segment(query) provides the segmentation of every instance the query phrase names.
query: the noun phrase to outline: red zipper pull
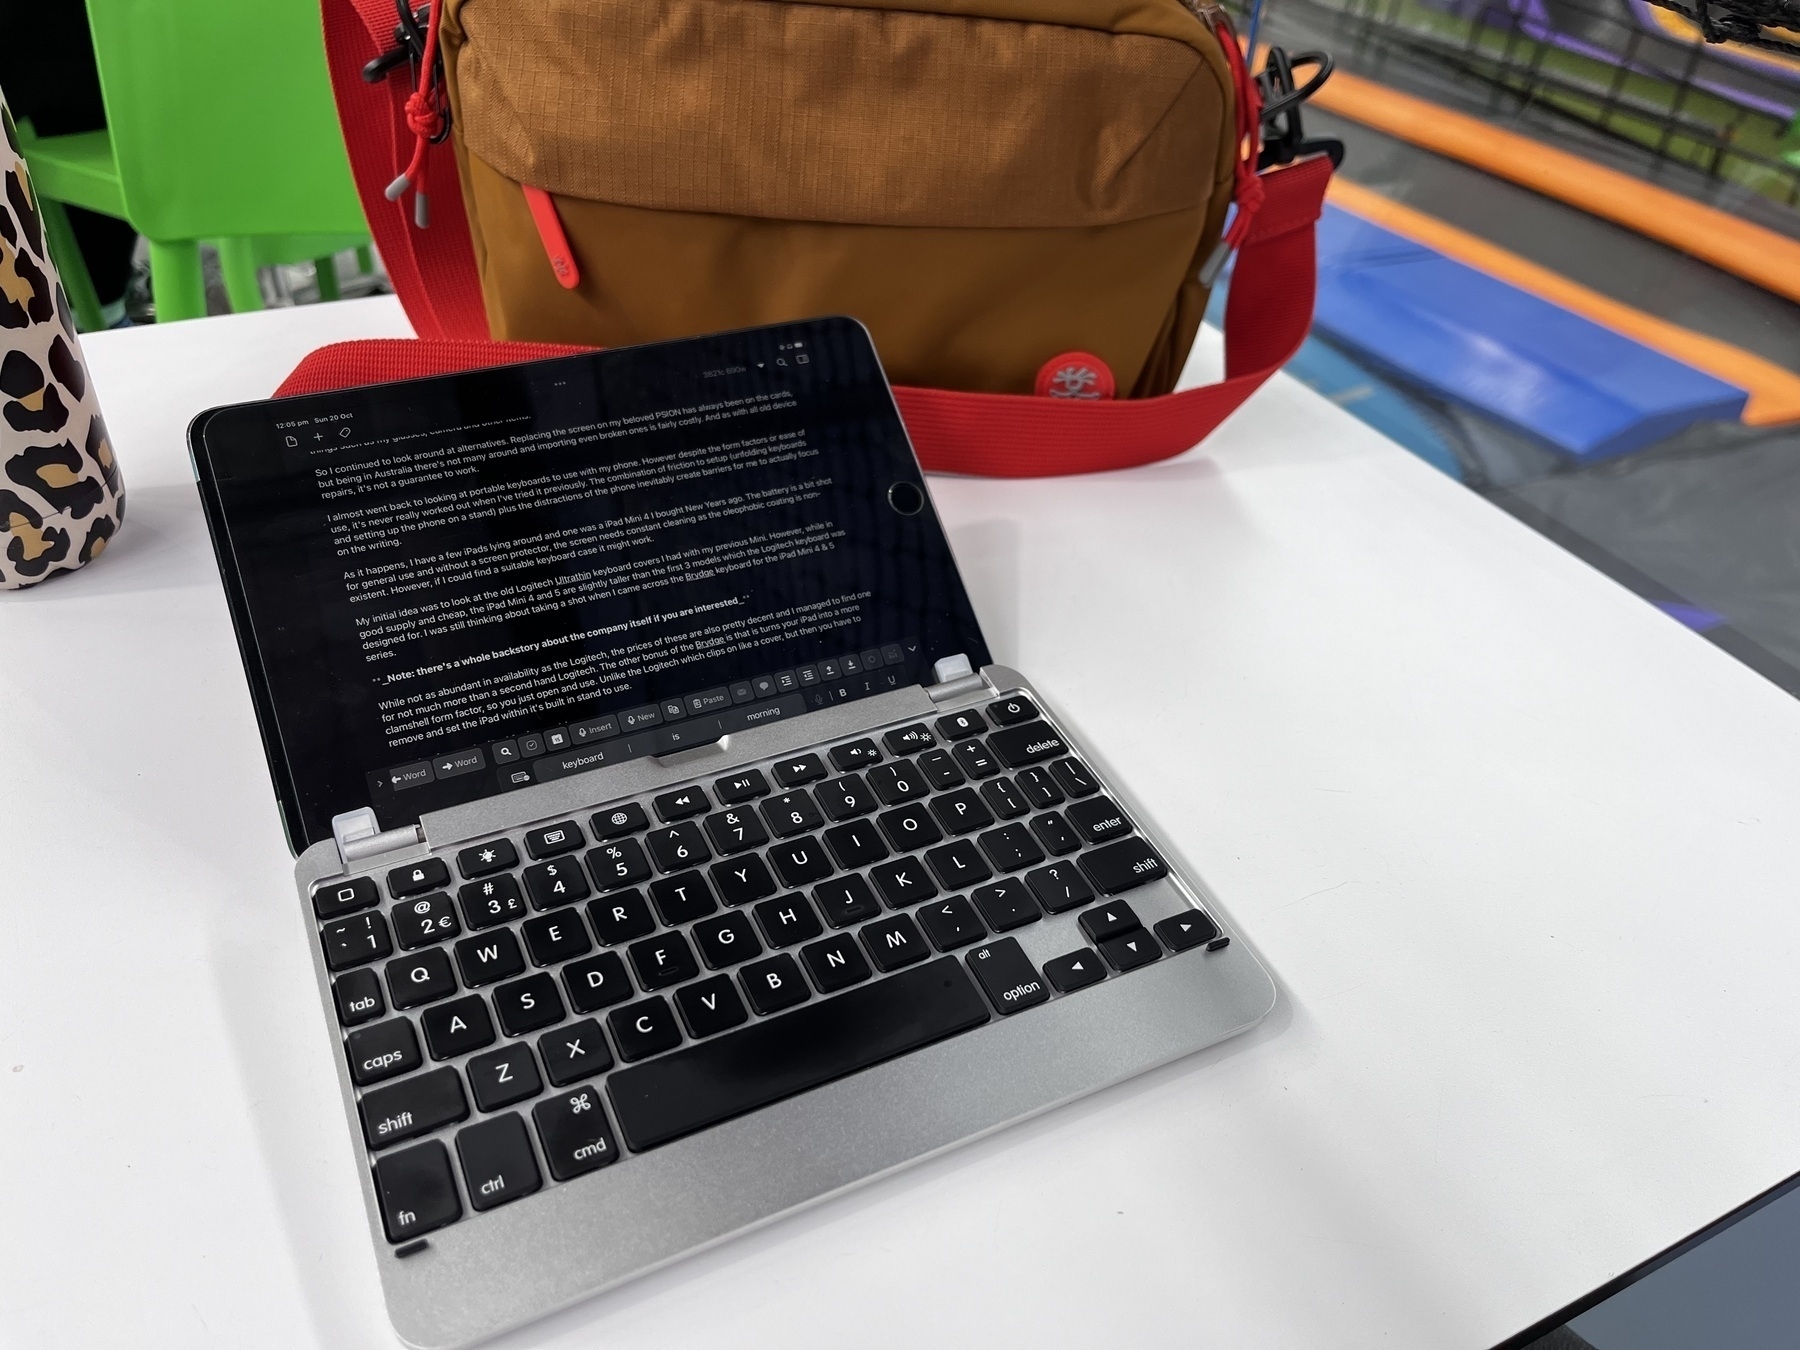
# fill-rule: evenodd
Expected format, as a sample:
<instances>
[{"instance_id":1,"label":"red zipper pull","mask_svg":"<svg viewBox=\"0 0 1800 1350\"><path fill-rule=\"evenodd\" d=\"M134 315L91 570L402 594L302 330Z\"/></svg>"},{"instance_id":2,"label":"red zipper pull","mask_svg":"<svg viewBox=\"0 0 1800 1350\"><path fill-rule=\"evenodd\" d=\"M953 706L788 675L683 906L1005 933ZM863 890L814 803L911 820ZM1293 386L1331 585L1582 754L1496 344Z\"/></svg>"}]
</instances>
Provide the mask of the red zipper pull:
<instances>
[{"instance_id":1,"label":"red zipper pull","mask_svg":"<svg viewBox=\"0 0 1800 1350\"><path fill-rule=\"evenodd\" d=\"M410 187L415 193L413 220L417 228L423 229L429 226L429 208L426 187L426 153L433 140L439 138L448 118L447 98L437 79L437 56L441 0L428 0L429 14L418 85L408 98L405 107L407 124L415 138L413 154L407 167L385 188L385 196L396 203Z\"/></svg>"},{"instance_id":2,"label":"red zipper pull","mask_svg":"<svg viewBox=\"0 0 1800 1350\"><path fill-rule=\"evenodd\" d=\"M1233 79L1236 147L1238 152L1234 165L1234 218L1198 274L1202 284L1210 286L1233 251L1246 240L1254 216L1264 200L1264 190L1256 167L1260 156L1261 96L1256 80L1250 75L1246 59L1229 18L1223 11L1209 7L1207 18L1224 51Z\"/></svg>"},{"instance_id":3,"label":"red zipper pull","mask_svg":"<svg viewBox=\"0 0 1800 1350\"><path fill-rule=\"evenodd\" d=\"M552 197L544 189L522 184L522 190L554 274L560 285L571 290L579 285L580 273Z\"/></svg>"}]
</instances>

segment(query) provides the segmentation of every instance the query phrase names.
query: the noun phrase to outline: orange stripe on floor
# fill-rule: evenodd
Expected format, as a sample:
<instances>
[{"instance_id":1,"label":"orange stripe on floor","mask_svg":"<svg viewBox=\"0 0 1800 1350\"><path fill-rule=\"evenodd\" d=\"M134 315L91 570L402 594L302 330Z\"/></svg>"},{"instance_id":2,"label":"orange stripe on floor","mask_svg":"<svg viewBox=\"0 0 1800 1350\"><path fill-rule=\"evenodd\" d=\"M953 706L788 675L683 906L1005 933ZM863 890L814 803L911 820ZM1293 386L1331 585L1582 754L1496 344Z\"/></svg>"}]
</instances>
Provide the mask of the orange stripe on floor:
<instances>
[{"instance_id":1,"label":"orange stripe on floor","mask_svg":"<svg viewBox=\"0 0 1800 1350\"><path fill-rule=\"evenodd\" d=\"M1656 240L1789 299L1800 302L1800 242L1675 193L1461 113L1340 71L1314 95L1313 101L1329 111L1515 183Z\"/></svg>"},{"instance_id":2,"label":"orange stripe on floor","mask_svg":"<svg viewBox=\"0 0 1800 1350\"><path fill-rule=\"evenodd\" d=\"M1770 425L1800 420L1800 376L1752 353L1653 316L1590 289L1489 242L1339 176L1330 183L1330 199L1345 210L1591 320L1746 391L1749 397L1741 419L1749 425Z\"/></svg>"}]
</instances>

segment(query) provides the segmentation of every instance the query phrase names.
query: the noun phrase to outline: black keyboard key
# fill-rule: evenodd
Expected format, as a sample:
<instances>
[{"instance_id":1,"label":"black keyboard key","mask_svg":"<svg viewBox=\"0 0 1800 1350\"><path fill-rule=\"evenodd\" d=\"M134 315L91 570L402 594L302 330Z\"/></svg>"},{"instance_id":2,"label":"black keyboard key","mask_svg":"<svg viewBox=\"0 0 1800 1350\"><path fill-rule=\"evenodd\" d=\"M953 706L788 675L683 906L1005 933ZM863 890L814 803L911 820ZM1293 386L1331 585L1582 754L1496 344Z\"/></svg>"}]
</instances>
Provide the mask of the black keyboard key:
<instances>
[{"instance_id":1,"label":"black keyboard key","mask_svg":"<svg viewBox=\"0 0 1800 1350\"><path fill-rule=\"evenodd\" d=\"M987 714L996 726L1006 727L1025 722L1038 716L1038 710L1031 701L1023 696L1013 696L988 705Z\"/></svg>"},{"instance_id":2,"label":"black keyboard key","mask_svg":"<svg viewBox=\"0 0 1800 1350\"><path fill-rule=\"evenodd\" d=\"M360 1086L377 1083L419 1067L422 1058L411 1022L403 1017L397 1017L351 1032L346 1039L345 1048L352 1080Z\"/></svg>"},{"instance_id":3,"label":"black keyboard key","mask_svg":"<svg viewBox=\"0 0 1800 1350\"><path fill-rule=\"evenodd\" d=\"M538 1103L532 1110L546 1161L554 1179L562 1181L591 1172L616 1160L618 1153L602 1104L600 1087L592 1085Z\"/></svg>"},{"instance_id":4,"label":"black keyboard key","mask_svg":"<svg viewBox=\"0 0 1800 1350\"><path fill-rule=\"evenodd\" d=\"M761 846L768 841L769 835L754 811L748 806L724 810L708 816L704 823L707 834L718 853L727 856Z\"/></svg>"},{"instance_id":5,"label":"black keyboard key","mask_svg":"<svg viewBox=\"0 0 1800 1350\"><path fill-rule=\"evenodd\" d=\"M819 910L833 927L841 928L881 914L881 907L866 881L859 874L828 880L814 888L813 898Z\"/></svg>"},{"instance_id":6,"label":"black keyboard key","mask_svg":"<svg viewBox=\"0 0 1800 1350\"><path fill-rule=\"evenodd\" d=\"M817 937L823 930L821 923L805 899L797 894L757 904L752 911L770 946L780 948Z\"/></svg>"},{"instance_id":7,"label":"black keyboard key","mask_svg":"<svg viewBox=\"0 0 1800 1350\"><path fill-rule=\"evenodd\" d=\"M720 803L727 806L765 796L770 790L767 779L760 770L752 769L716 780L713 786L714 794Z\"/></svg>"},{"instance_id":8,"label":"black keyboard key","mask_svg":"<svg viewBox=\"0 0 1800 1350\"><path fill-rule=\"evenodd\" d=\"M375 881L367 876L320 883L312 890L312 901L316 917L322 920L334 918L366 908L377 903L380 897Z\"/></svg>"},{"instance_id":9,"label":"black keyboard key","mask_svg":"<svg viewBox=\"0 0 1800 1350\"><path fill-rule=\"evenodd\" d=\"M859 930L859 935L874 965L885 973L927 958L931 952L910 915L898 914L875 923L868 924Z\"/></svg>"},{"instance_id":10,"label":"black keyboard key","mask_svg":"<svg viewBox=\"0 0 1800 1350\"><path fill-rule=\"evenodd\" d=\"M1084 764L1072 758L1057 761L1049 766L1049 770L1063 790L1072 798L1080 798L1098 791L1101 786Z\"/></svg>"},{"instance_id":11,"label":"black keyboard key","mask_svg":"<svg viewBox=\"0 0 1800 1350\"><path fill-rule=\"evenodd\" d=\"M970 903L962 896L953 896L946 900L929 904L916 911L917 918L934 945L941 951L950 951L987 936L987 932Z\"/></svg>"},{"instance_id":12,"label":"black keyboard key","mask_svg":"<svg viewBox=\"0 0 1800 1350\"><path fill-rule=\"evenodd\" d=\"M714 913L718 906L703 876L697 871L687 871L655 881L650 887L650 895L665 924L677 926Z\"/></svg>"},{"instance_id":13,"label":"black keyboard key","mask_svg":"<svg viewBox=\"0 0 1800 1350\"><path fill-rule=\"evenodd\" d=\"M793 957L784 952L744 967L739 971L739 979L751 1005L759 1015L767 1016L802 1003L812 995Z\"/></svg>"},{"instance_id":14,"label":"black keyboard key","mask_svg":"<svg viewBox=\"0 0 1800 1350\"><path fill-rule=\"evenodd\" d=\"M476 1104L483 1111L493 1111L537 1095L543 1090L534 1058L528 1046L522 1043L513 1043L469 1060L465 1069Z\"/></svg>"},{"instance_id":15,"label":"black keyboard key","mask_svg":"<svg viewBox=\"0 0 1800 1350\"><path fill-rule=\"evenodd\" d=\"M1005 778L997 778L982 785L980 792L983 800L999 819L1015 819L1026 814L1030 808L1021 794L1016 790L1011 781Z\"/></svg>"},{"instance_id":16,"label":"black keyboard key","mask_svg":"<svg viewBox=\"0 0 1800 1350\"><path fill-rule=\"evenodd\" d=\"M442 1142L434 1140L376 1159L374 1173L387 1239L394 1244L408 1241L457 1221L463 1214L447 1151Z\"/></svg>"},{"instance_id":17,"label":"black keyboard key","mask_svg":"<svg viewBox=\"0 0 1800 1350\"><path fill-rule=\"evenodd\" d=\"M1135 836L1080 854L1077 861L1095 889L1106 895L1118 894L1167 875L1167 865L1143 838Z\"/></svg>"},{"instance_id":18,"label":"black keyboard key","mask_svg":"<svg viewBox=\"0 0 1800 1350\"><path fill-rule=\"evenodd\" d=\"M532 859L539 860L554 857L577 850L586 843L577 822L570 820L528 831L525 836L526 851Z\"/></svg>"},{"instance_id":19,"label":"black keyboard key","mask_svg":"<svg viewBox=\"0 0 1800 1350\"><path fill-rule=\"evenodd\" d=\"M665 988L691 978L699 971L691 948L683 934L669 931L633 944L628 950L639 984L647 991Z\"/></svg>"},{"instance_id":20,"label":"black keyboard key","mask_svg":"<svg viewBox=\"0 0 1800 1350\"><path fill-rule=\"evenodd\" d=\"M571 857L542 863L525 869L523 876L526 890L534 906L540 910L548 910L575 903L590 896L591 888L579 861Z\"/></svg>"},{"instance_id":21,"label":"black keyboard key","mask_svg":"<svg viewBox=\"0 0 1800 1350\"><path fill-rule=\"evenodd\" d=\"M478 1211L489 1210L540 1190L542 1182L523 1119L513 1113L461 1129L455 1139L471 1206Z\"/></svg>"},{"instance_id":22,"label":"black keyboard key","mask_svg":"<svg viewBox=\"0 0 1800 1350\"><path fill-rule=\"evenodd\" d=\"M460 934L462 930L456 918L452 901L447 893L439 892L427 896L395 903L389 913L396 942L402 950L416 950Z\"/></svg>"},{"instance_id":23,"label":"black keyboard key","mask_svg":"<svg viewBox=\"0 0 1800 1350\"><path fill-rule=\"evenodd\" d=\"M994 825L994 816L973 789L964 788L943 794L930 802L930 808L945 831L951 834L962 834Z\"/></svg>"},{"instance_id":24,"label":"black keyboard key","mask_svg":"<svg viewBox=\"0 0 1800 1350\"><path fill-rule=\"evenodd\" d=\"M883 805L894 806L925 797L931 789L923 772L914 763L904 762L881 765L869 771L866 777L867 784Z\"/></svg>"},{"instance_id":25,"label":"black keyboard key","mask_svg":"<svg viewBox=\"0 0 1800 1350\"><path fill-rule=\"evenodd\" d=\"M697 866L710 860L712 855L704 840L699 826L690 821L653 831L646 836L646 842L651 856L659 870L665 873L673 873Z\"/></svg>"},{"instance_id":26,"label":"black keyboard key","mask_svg":"<svg viewBox=\"0 0 1800 1350\"><path fill-rule=\"evenodd\" d=\"M1008 768L1017 768L1057 758L1069 754L1069 748L1059 733L1043 721L1033 721L1022 725L1005 727L988 736L988 747Z\"/></svg>"},{"instance_id":27,"label":"black keyboard key","mask_svg":"<svg viewBox=\"0 0 1800 1350\"><path fill-rule=\"evenodd\" d=\"M922 722L886 732L883 740L890 754L901 757L909 756L930 748L935 744L935 739L929 729Z\"/></svg>"},{"instance_id":28,"label":"black keyboard key","mask_svg":"<svg viewBox=\"0 0 1800 1350\"><path fill-rule=\"evenodd\" d=\"M385 1009L379 981L373 969L354 970L339 977L333 983L333 992L340 1023L347 1027L364 1023L382 1015Z\"/></svg>"},{"instance_id":29,"label":"black keyboard key","mask_svg":"<svg viewBox=\"0 0 1800 1350\"><path fill-rule=\"evenodd\" d=\"M768 850L767 856L785 885L791 888L804 886L829 876L834 869L823 847L816 838L808 836L775 845Z\"/></svg>"},{"instance_id":30,"label":"black keyboard key","mask_svg":"<svg viewBox=\"0 0 1800 1350\"><path fill-rule=\"evenodd\" d=\"M1047 853L1060 856L1076 851L1081 845L1080 838L1059 812L1051 811L1034 817L1030 822L1031 830Z\"/></svg>"},{"instance_id":31,"label":"black keyboard key","mask_svg":"<svg viewBox=\"0 0 1800 1350\"><path fill-rule=\"evenodd\" d=\"M681 789L663 793L654 798L652 804L658 817L667 824L705 813L712 805L704 790L698 785L691 785Z\"/></svg>"},{"instance_id":32,"label":"black keyboard key","mask_svg":"<svg viewBox=\"0 0 1800 1350\"><path fill-rule=\"evenodd\" d=\"M741 1024L749 1017L730 977L718 975L682 988L675 996L677 1005L691 1037L698 1039L718 1034Z\"/></svg>"},{"instance_id":33,"label":"black keyboard key","mask_svg":"<svg viewBox=\"0 0 1800 1350\"><path fill-rule=\"evenodd\" d=\"M922 902L938 894L938 889L922 862L917 857L906 857L875 867L870 872L869 877L890 909L900 909Z\"/></svg>"},{"instance_id":34,"label":"black keyboard key","mask_svg":"<svg viewBox=\"0 0 1800 1350\"><path fill-rule=\"evenodd\" d=\"M814 789L814 796L826 815L833 821L844 821L872 812L880 803L861 777L853 773L832 779Z\"/></svg>"},{"instance_id":35,"label":"black keyboard key","mask_svg":"<svg viewBox=\"0 0 1800 1350\"><path fill-rule=\"evenodd\" d=\"M955 960L939 960L902 972L817 1005L686 1048L674 1056L615 1073L606 1084L621 1131L629 1147L644 1150L834 1080L986 1022L990 1014L970 979Z\"/></svg>"},{"instance_id":36,"label":"black keyboard key","mask_svg":"<svg viewBox=\"0 0 1800 1350\"><path fill-rule=\"evenodd\" d=\"M450 881L449 867L441 858L428 858L390 870L386 879L389 892L396 899L445 887Z\"/></svg>"},{"instance_id":37,"label":"black keyboard key","mask_svg":"<svg viewBox=\"0 0 1800 1350\"><path fill-rule=\"evenodd\" d=\"M997 872L1017 871L1044 861L1045 855L1028 829L1023 824L1013 824L981 834L977 841Z\"/></svg>"},{"instance_id":38,"label":"black keyboard key","mask_svg":"<svg viewBox=\"0 0 1800 1350\"><path fill-rule=\"evenodd\" d=\"M457 855L458 870L466 878L475 878L484 876L516 866L519 860L515 846L507 839L499 839L462 849Z\"/></svg>"},{"instance_id":39,"label":"black keyboard key","mask_svg":"<svg viewBox=\"0 0 1800 1350\"><path fill-rule=\"evenodd\" d=\"M446 1066L364 1092L358 1104L366 1140L371 1150L380 1149L465 1118L469 1113L460 1078L454 1067Z\"/></svg>"},{"instance_id":40,"label":"black keyboard key","mask_svg":"<svg viewBox=\"0 0 1800 1350\"><path fill-rule=\"evenodd\" d=\"M656 927L656 921L642 893L633 889L603 896L591 902L587 907L588 919L600 941L608 946L616 946L653 932Z\"/></svg>"},{"instance_id":41,"label":"black keyboard key","mask_svg":"<svg viewBox=\"0 0 1800 1350\"><path fill-rule=\"evenodd\" d=\"M923 848L941 841L944 835L924 803L915 803L883 813L877 817L877 823L895 850L906 851Z\"/></svg>"},{"instance_id":42,"label":"black keyboard key","mask_svg":"<svg viewBox=\"0 0 1800 1350\"><path fill-rule=\"evenodd\" d=\"M391 1005L397 1010L413 1008L456 992L457 986L449 958L442 948L433 948L413 956L404 957L388 962L384 969Z\"/></svg>"},{"instance_id":43,"label":"black keyboard key","mask_svg":"<svg viewBox=\"0 0 1800 1350\"><path fill-rule=\"evenodd\" d=\"M1089 949L1084 948L1046 962L1042 972L1058 992L1070 993L1106 979L1106 968L1096 953Z\"/></svg>"},{"instance_id":44,"label":"black keyboard key","mask_svg":"<svg viewBox=\"0 0 1800 1350\"><path fill-rule=\"evenodd\" d=\"M764 861L759 855L752 854L715 864L709 871L713 886L722 901L729 906L739 906L773 895L779 887Z\"/></svg>"},{"instance_id":45,"label":"black keyboard key","mask_svg":"<svg viewBox=\"0 0 1800 1350\"><path fill-rule=\"evenodd\" d=\"M587 867L597 887L604 892L640 883L652 875L649 862L638 840L628 838L613 841L590 850L585 856Z\"/></svg>"},{"instance_id":46,"label":"black keyboard key","mask_svg":"<svg viewBox=\"0 0 1800 1350\"><path fill-rule=\"evenodd\" d=\"M1136 969L1160 959L1161 951L1156 939L1147 931L1139 929L1113 938L1100 944L1100 949L1110 963L1121 973Z\"/></svg>"},{"instance_id":47,"label":"black keyboard key","mask_svg":"<svg viewBox=\"0 0 1800 1350\"><path fill-rule=\"evenodd\" d=\"M880 762L882 757L873 740L865 739L831 748L830 760L842 772L864 768Z\"/></svg>"},{"instance_id":48,"label":"black keyboard key","mask_svg":"<svg viewBox=\"0 0 1800 1350\"><path fill-rule=\"evenodd\" d=\"M459 889L458 898L469 930L478 930L522 917L526 912L526 904L515 878L510 875L501 875L467 883Z\"/></svg>"},{"instance_id":49,"label":"black keyboard key","mask_svg":"<svg viewBox=\"0 0 1800 1350\"><path fill-rule=\"evenodd\" d=\"M621 1058L628 1061L638 1060L674 1047L682 1042L681 1032L665 999L652 997L614 1010L607 1017Z\"/></svg>"},{"instance_id":50,"label":"black keyboard key","mask_svg":"<svg viewBox=\"0 0 1800 1350\"><path fill-rule=\"evenodd\" d=\"M837 934L801 949L801 955L814 982L822 993L831 993L868 979L872 972L867 961L851 934Z\"/></svg>"},{"instance_id":51,"label":"black keyboard key","mask_svg":"<svg viewBox=\"0 0 1800 1350\"><path fill-rule=\"evenodd\" d=\"M1025 798L1032 809L1041 810L1058 805L1065 800L1065 795L1052 774L1045 767L1033 766L1021 770L1014 776L1014 785Z\"/></svg>"},{"instance_id":52,"label":"black keyboard key","mask_svg":"<svg viewBox=\"0 0 1800 1350\"><path fill-rule=\"evenodd\" d=\"M1064 814L1088 845L1104 843L1131 833L1132 823L1108 796L1095 796L1070 804Z\"/></svg>"},{"instance_id":53,"label":"black keyboard key","mask_svg":"<svg viewBox=\"0 0 1800 1350\"><path fill-rule=\"evenodd\" d=\"M493 1003L502 1028L509 1036L519 1036L561 1022L566 1015L554 978L548 972L540 972L523 979L499 986L493 992Z\"/></svg>"},{"instance_id":54,"label":"black keyboard key","mask_svg":"<svg viewBox=\"0 0 1800 1350\"><path fill-rule=\"evenodd\" d=\"M339 971L391 954L393 948L388 925L380 913L369 912L330 922L321 928L321 939L328 969Z\"/></svg>"},{"instance_id":55,"label":"black keyboard key","mask_svg":"<svg viewBox=\"0 0 1800 1350\"><path fill-rule=\"evenodd\" d=\"M939 749L930 751L920 756L916 762L917 767L924 775L930 787L938 792L962 785L967 779L949 751Z\"/></svg>"},{"instance_id":56,"label":"black keyboard key","mask_svg":"<svg viewBox=\"0 0 1800 1350\"><path fill-rule=\"evenodd\" d=\"M697 923L690 932L707 966L716 970L759 956L763 950L748 916L741 912L731 912Z\"/></svg>"},{"instance_id":57,"label":"black keyboard key","mask_svg":"<svg viewBox=\"0 0 1800 1350\"><path fill-rule=\"evenodd\" d=\"M768 827L776 836L785 838L816 828L823 823L823 818L809 794L803 790L796 790L773 798L763 804L761 810Z\"/></svg>"},{"instance_id":58,"label":"black keyboard key","mask_svg":"<svg viewBox=\"0 0 1800 1350\"><path fill-rule=\"evenodd\" d=\"M1050 996L1050 989L1015 939L1006 938L974 948L965 957L968 967L998 1011L1007 1015L1047 1001Z\"/></svg>"},{"instance_id":59,"label":"black keyboard key","mask_svg":"<svg viewBox=\"0 0 1800 1350\"><path fill-rule=\"evenodd\" d=\"M552 1085L563 1087L612 1068L613 1059L599 1023L592 1019L585 1019L543 1035L537 1042L538 1053L542 1061L545 1075Z\"/></svg>"},{"instance_id":60,"label":"black keyboard key","mask_svg":"<svg viewBox=\"0 0 1800 1350\"><path fill-rule=\"evenodd\" d=\"M496 1032L484 999L478 995L470 995L429 1009L421 1015L420 1021L427 1047L433 1059L444 1060L472 1052L493 1043Z\"/></svg>"},{"instance_id":61,"label":"black keyboard key","mask_svg":"<svg viewBox=\"0 0 1800 1350\"><path fill-rule=\"evenodd\" d=\"M1219 928L1205 913L1195 910L1166 918L1156 923L1153 928L1158 937L1173 951L1182 952L1210 942L1219 935Z\"/></svg>"},{"instance_id":62,"label":"black keyboard key","mask_svg":"<svg viewBox=\"0 0 1800 1350\"><path fill-rule=\"evenodd\" d=\"M565 966L562 975L570 1006L577 1012L593 1012L613 1005L631 996L634 992L621 957L615 952L608 951Z\"/></svg>"},{"instance_id":63,"label":"black keyboard key","mask_svg":"<svg viewBox=\"0 0 1800 1350\"><path fill-rule=\"evenodd\" d=\"M987 729L987 725L978 710L970 709L950 714L939 718L936 724L939 734L948 740L958 740L968 736L979 734Z\"/></svg>"},{"instance_id":64,"label":"black keyboard key","mask_svg":"<svg viewBox=\"0 0 1800 1350\"><path fill-rule=\"evenodd\" d=\"M806 754L775 763L772 768L778 782L782 787L791 788L824 778L828 772L817 754Z\"/></svg>"},{"instance_id":65,"label":"black keyboard key","mask_svg":"<svg viewBox=\"0 0 1800 1350\"><path fill-rule=\"evenodd\" d=\"M955 891L989 880L993 873L975 844L967 840L957 840L930 850L924 855L926 862L945 891Z\"/></svg>"},{"instance_id":66,"label":"black keyboard key","mask_svg":"<svg viewBox=\"0 0 1800 1350\"><path fill-rule=\"evenodd\" d=\"M1044 909L1052 913L1060 913L1086 903L1094 898L1094 891L1080 872L1072 863L1058 862L1029 872L1024 879Z\"/></svg>"},{"instance_id":67,"label":"black keyboard key","mask_svg":"<svg viewBox=\"0 0 1800 1350\"><path fill-rule=\"evenodd\" d=\"M569 907L528 920L521 928L526 947L534 963L540 966L552 966L586 954L594 946L576 909Z\"/></svg>"},{"instance_id":68,"label":"black keyboard key","mask_svg":"<svg viewBox=\"0 0 1800 1350\"><path fill-rule=\"evenodd\" d=\"M1129 904L1119 901L1114 901L1086 911L1079 916L1080 925L1090 940L1097 944L1113 937L1141 928L1141 922Z\"/></svg>"},{"instance_id":69,"label":"black keyboard key","mask_svg":"<svg viewBox=\"0 0 1800 1350\"><path fill-rule=\"evenodd\" d=\"M981 739L969 739L959 743L954 747L953 756L958 766L970 779L984 779L1000 772L1000 764Z\"/></svg>"},{"instance_id":70,"label":"black keyboard key","mask_svg":"<svg viewBox=\"0 0 1800 1350\"><path fill-rule=\"evenodd\" d=\"M991 885L975 888L969 897L990 929L1001 932L1024 926L1042 917L1042 912L1024 883L1015 878L1007 878Z\"/></svg>"},{"instance_id":71,"label":"black keyboard key","mask_svg":"<svg viewBox=\"0 0 1800 1350\"><path fill-rule=\"evenodd\" d=\"M840 868L847 870L864 867L889 857L889 851L874 821L859 820L828 829L824 832L823 839Z\"/></svg>"},{"instance_id":72,"label":"black keyboard key","mask_svg":"<svg viewBox=\"0 0 1800 1350\"><path fill-rule=\"evenodd\" d=\"M649 821L641 805L633 802L621 804L596 813L590 820L589 829L597 840L614 839L646 829Z\"/></svg>"},{"instance_id":73,"label":"black keyboard key","mask_svg":"<svg viewBox=\"0 0 1800 1350\"><path fill-rule=\"evenodd\" d=\"M518 943L511 930L503 930L466 938L455 945L457 961L467 985L477 987L517 976L526 970L526 962Z\"/></svg>"}]
</instances>

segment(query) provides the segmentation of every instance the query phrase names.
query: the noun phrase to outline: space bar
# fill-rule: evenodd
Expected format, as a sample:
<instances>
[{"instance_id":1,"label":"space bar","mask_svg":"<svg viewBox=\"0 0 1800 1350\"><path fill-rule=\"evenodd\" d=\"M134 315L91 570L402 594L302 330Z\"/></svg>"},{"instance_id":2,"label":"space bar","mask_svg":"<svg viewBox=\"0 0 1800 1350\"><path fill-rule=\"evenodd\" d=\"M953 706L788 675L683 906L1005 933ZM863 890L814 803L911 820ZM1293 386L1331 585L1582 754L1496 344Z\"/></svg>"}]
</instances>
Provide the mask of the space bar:
<instances>
[{"instance_id":1,"label":"space bar","mask_svg":"<svg viewBox=\"0 0 1800 1350\"><path fill-rule=\"evenodd\" d=\"M645 1150L826 1083L988 1021L988 1007L955 957L946 957L613 1074L606 1085L625 1141L633 1151Z\"/></svg>"}]
</instances>

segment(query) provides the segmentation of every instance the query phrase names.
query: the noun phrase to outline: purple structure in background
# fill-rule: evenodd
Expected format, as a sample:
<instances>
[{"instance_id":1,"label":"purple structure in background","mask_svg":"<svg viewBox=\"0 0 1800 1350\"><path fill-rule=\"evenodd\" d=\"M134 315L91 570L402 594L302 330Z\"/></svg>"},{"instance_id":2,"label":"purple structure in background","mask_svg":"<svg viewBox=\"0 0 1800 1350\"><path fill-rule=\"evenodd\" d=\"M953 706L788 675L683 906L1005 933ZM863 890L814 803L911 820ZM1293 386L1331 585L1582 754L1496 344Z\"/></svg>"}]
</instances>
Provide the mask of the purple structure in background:
<instances>
[{"instance_id":1,"label":"purple structure in background","mask_svg":"<svg viewBox=\"0 0 1800 1350\"><path fill-rule=\"evenodd\" d=\"M1615 19L1548 0L1425 0L1431 7L1483 25L1517 31L1534 40L1595 61L1655 79L1682 82L1686 72L1639 60L1627 61L1620 52L1595 39L1595 27L1610 26L1629 31L1637 23L1651 43L1681 53L1680 65L1687 64L1686 45L1659 30L1643 7L1647 0L1626 0L1632 16ZM1749 110L1786 122L1793 121L1796 107L1745 88L1696 74L1687 80L1694 87ZM1703 62L1726 56L1722 50L1704 50ZM1774 74L1760 66L1738 63L1762 76Z\"/></svg>"}]
</instances>

